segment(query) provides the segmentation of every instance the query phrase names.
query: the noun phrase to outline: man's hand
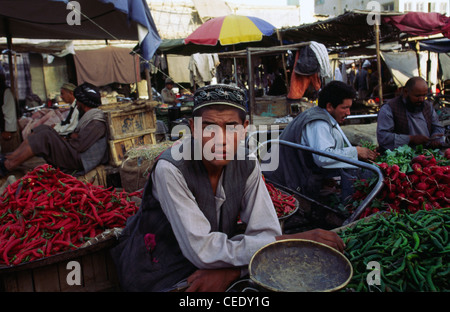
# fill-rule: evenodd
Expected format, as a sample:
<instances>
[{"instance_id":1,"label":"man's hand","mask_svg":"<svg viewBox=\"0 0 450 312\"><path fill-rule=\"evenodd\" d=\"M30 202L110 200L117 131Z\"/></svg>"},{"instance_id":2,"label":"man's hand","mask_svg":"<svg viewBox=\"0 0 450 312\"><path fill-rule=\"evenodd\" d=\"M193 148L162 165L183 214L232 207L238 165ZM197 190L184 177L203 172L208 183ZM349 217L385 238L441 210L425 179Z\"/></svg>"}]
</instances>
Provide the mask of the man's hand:
<instances>
[{"instance_id":1,"label":"man's hand","mask_svg":"<svg viewBox=\"0 0 450 312\"><path fill-rule=\"evenodd\" d=\"M410 144L419 145L424 145L430 142L430 138L424 135L410 135L410 138L409 142Z\"/></svg>"},{"instance_id":2,"label":"man's hand","mask_svg":"<svg viewBox=\"0 0 450 312\"><path fill-rule=\"evenodd\" d=\"M345 245L342 239L334 232L329 231L321 229L315 229L308 231L299 233L283 235L276 237L276 240L291 239L304 239L316 241L316 242L323 243L338 250L338 251L343 252Z\"/></svg>"},{"instance_id":3,"label":"man's hand","mask_svg":"<svg viewBox=\"0 0 450 312\"><path fill-rule=\"evenodd\" d=\"M77 139L79 135L78 133L74 132L70 134L69 133L69 138L72 139Z\"/></svg>"},{"instance_id":4,"label":"man's hand","mask_svg":"<svg viewBox=\"0 0 450 312\"><path fill-rule=\"evenodd\" d=\"M240 277L240 268L227 268L225 269L208 269L210 270L202 269L198 270L188 277L187 281L189 285L185 292L225 292L231 283L236 280Z\"/></svg>"},{"instance_id":5,"label":"man's hand","mask_svg":"<svg viewBox=\"0 0 450 312\"><path fill-rule=\"evenodd\" d=\"M375 161L375 160L378 155L378 153L370 149L365 147L358 146L356 147L358 155L358 159L366 161L366 160L370 160Z\"/></svg>"},{"instance_id":6,"label":"man's hand","mask_svg":"<svg viewBox=\"0 0 450 312\"><path fill-rule=\"evenodd\" d=\"M11 139L12 138L12 134L9 132L3 131L5 132L1 132L2 139L6 141Z\"/></svg>"}]
</instances>

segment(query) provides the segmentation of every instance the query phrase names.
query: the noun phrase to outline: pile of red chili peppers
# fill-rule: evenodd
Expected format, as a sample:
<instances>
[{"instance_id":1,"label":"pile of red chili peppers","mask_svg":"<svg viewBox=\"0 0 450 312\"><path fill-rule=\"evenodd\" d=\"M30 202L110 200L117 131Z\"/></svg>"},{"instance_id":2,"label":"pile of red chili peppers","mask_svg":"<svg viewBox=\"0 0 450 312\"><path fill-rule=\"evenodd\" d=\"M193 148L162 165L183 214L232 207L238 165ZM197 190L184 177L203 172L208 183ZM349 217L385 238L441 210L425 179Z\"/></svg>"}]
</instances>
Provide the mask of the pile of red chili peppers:
<instances>
[{"instance_id":1,"label":"pile of red chili peppers","mask_svg":"<svg viewBox=\"0 0 450 312\"><path fill-rule=\"evenodd\" d=\"M275 207L278 218L288 215L293 212L296 208L295 204L296 200L294 196L284 193L272 185L271 183L265 182L267 188L270 196Z\"/></svg>"},{"instance_id":2,"label":"pile of red chili peppers","mask_svg":"<svg viewBox=\"0 0 450 312\"><path fill-rule=\"evenodd\" d=\"M70 175L65 174L58 169L46 164L38 167L7 187L0 198L0 265L16 265L46 257L65 251L77 249L87 241L106 230L118 227L124 228L127 218L137 213L138 208L134 202L130 200L132 193L120 192L114 189L83 182Z\"/></svg>"}]
</instances>

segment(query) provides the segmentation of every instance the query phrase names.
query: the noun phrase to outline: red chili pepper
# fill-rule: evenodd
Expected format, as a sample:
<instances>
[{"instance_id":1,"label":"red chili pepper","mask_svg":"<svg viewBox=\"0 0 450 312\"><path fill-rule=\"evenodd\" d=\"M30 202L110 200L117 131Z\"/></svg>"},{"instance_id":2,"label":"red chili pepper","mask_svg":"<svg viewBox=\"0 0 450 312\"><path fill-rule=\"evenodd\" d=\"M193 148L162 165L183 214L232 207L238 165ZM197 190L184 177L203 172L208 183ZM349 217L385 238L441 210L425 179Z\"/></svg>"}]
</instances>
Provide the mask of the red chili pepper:
<instances>
[{"instance_id":1,"label":"red chili pepper","mask_svg":"<svg viewBox=\"0 0 450 312\"><path fill-rule=\"evenodd\" d=\"M10 263L10 262L8 258L8 254L10 250L21 242L21 240L12 236L11 237L7 245L4 250L2 255L5 262L9 267Z\"/></svg>"}]
</instances>

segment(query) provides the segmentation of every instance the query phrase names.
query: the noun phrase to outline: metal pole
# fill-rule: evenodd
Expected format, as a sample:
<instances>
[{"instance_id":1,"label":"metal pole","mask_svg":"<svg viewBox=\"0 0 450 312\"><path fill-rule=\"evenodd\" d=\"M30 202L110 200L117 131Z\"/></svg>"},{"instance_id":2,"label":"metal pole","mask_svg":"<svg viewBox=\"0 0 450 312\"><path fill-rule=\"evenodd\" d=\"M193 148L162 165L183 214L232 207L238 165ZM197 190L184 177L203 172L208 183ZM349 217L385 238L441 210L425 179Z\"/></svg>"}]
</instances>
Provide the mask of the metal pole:
<instances>
[{"instance_id":1,"label":"metal pole","mask_svg":"<svg viewBox=\"0 0 450 312\"><path fill-rule=\"evenodd\" d=\"M254 71L253 73L252 57L250 49L247 46L247 53L248 73L248 78L249 98L249 120L250 124L253 124L253 119L252 115L254 110L254 104L255 100L254 96L254 76L253 78Z\"/></svg>"},{"instance_id":2,"label":"metal pole","mask_svg":"<svg viewBox=\"0 0 450 312\"><path fill-rule=\"evenodd\" d=\"M13 48L12 43L12 37L10 33L9 27L9 23L8 19L4 19L4 26L6 34L7 41L8 57L9 66L10 80L10 87L13 94L15 100L16 116L19 117L20 111L17 89L15 81L15 69L13 64L12 51Z\"/></svg>"},{"instance_id":3,"label":"metal pole","mask_svg":"<svg viewBox=\"0 0 450 312\"><path fill-rule=\"evenodd\" d=\"M149 100L151 101L153 100L152 91L151 80L149 68L145 67L145 73L146 77L147 85Z\"/></svg>"},{"instance_id":4,"label":"metal pole","mask_svg":"<svg viewBox=\"0 0 450 312\"><path fill-rule=\"evenodd\" d=\"M380 107L383 103L383 97L382 78L381 66L380 49L380 34L379 27L378 23L375 23L376 42L377 60L378 80L379 90Z\"/></svg>"},{"instance_id":5,"label":"metal pole","mask_svg":"<svg viewBox=\"0 0 450 312\"><path fill-rule=\"evenodd\" d=\"M353 214L346 219L343 224L344 225L348 224L356 220L375 197L381 190L384 184L384 177L382 172L379 167L371 164L329 152L315 149L311 148L311 147L283 140L269 140L261 143L259 148L266 145L271 144L279 144L298 149L306 151L323 156L324 156L356 166L360 168L364 168L370 170L377 176L378 180L374 187L368 195L360 204Z\"/></svg>"}]
</instances>

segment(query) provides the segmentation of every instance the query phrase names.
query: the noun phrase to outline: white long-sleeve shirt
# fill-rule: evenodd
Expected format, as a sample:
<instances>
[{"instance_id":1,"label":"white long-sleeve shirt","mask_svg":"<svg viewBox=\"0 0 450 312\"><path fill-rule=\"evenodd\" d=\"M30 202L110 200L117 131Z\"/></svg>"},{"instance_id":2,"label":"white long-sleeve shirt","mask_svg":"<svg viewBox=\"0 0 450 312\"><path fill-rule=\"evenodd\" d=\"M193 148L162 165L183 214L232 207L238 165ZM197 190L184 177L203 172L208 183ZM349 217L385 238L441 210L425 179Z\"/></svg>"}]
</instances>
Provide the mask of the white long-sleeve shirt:
<instances>
[{"instance_id":1,"label":"white long-sleeve shirt","mask_svg":"<svg viewBox=\"0 0 450 312\"><path fill-rule=\"evenodd\" d=\"M253 254L263 246L274 241L276 236L281 235L281 228L271 199L261 175L259 164L258 163L246 182L244 195L242 199L240 216L242 221L247 224L245 233L229 238L223 232L211 232L210 223L201 211L181 172L171 163L161 159L150 177L154 180L152 192L155 198L160 202L161 206L171 225L184 256L196 266L201 269L210 269L234 266L238 267L248 265ZM217 187L215 198L217 215L219 219L221 205L226 200L221 177Z\"/></svg>"},{"instance_id":2,"label":"white long-sleeve shirt","mask_svg":"<svg viewBox=\"0 0 450 312\"><path fill-rule=\"evenodd\" d=\"M312 121L306 125L301 138L301 144L305 145L317 150L328 152L347 157L358 161L358 155L356 147L352 146L348 139L343 132L336 120L327 112L333 125L331 128L327 121L320 120ZM313 154L314 161L319 167L328 169L343 168L356 168L356 167L347 163L323 156L317 154Z\"/></svg>"},{"instance_id":3,"label":"white long-sleeve shirt","mask_svg":"<svg viewBox=\"0 0 450 312\"><path fill-rule=\"evenodd\" d=\"M12 92L11 89L7 88L4 93L3 98L3 103L4 103L2 107L5 123L5 131L8 132L16 132L17 130L17 116L14 97Z\"/></svg>"}]
</instances>

